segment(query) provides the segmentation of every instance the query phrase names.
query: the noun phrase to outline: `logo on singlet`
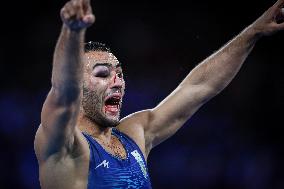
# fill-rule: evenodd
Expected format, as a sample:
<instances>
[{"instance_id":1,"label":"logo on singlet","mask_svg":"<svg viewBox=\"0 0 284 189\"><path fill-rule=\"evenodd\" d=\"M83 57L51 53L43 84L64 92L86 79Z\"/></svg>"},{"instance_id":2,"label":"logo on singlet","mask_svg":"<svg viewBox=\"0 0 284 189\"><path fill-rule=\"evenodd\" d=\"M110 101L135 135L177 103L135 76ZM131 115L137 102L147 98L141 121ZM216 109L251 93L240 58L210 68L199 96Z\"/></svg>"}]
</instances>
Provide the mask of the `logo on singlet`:
<instances>
[{"instance_id":1,"label":"logo on singlet","mask_svg":"<svg viewBox=\"0 0 284 189\"><path fill-rule=\"evenodd\" d=\"M139 164L144 177L147 178L147 172L146 167L141 156L137 150L132 151L131 153L134 157L135 159L138 163Z\"/></svg>"},{"instance_id":2,"label":"logo on singlet","mask_svg":"<svg viewBox=\"0 0 284 189\"><path fill-rule=\"evenodd\" d=\"M105 160L103 160L103 162L98 165L97 165L95 169L96 169L101 166L106 167L104 168L109 168L109 162Z\"/></svg>"}]
</instances>

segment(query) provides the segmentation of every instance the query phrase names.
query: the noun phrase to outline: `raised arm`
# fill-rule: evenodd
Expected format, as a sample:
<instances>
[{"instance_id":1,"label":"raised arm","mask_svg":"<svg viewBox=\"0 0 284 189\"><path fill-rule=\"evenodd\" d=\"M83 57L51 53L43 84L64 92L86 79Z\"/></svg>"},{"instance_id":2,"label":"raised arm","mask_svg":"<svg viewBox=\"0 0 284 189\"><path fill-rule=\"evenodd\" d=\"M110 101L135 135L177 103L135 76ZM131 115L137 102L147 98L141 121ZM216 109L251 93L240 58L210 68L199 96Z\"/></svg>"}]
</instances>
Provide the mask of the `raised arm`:
<instances>
[{"instance_id":1,"label":"raised arm","mask_svg":"<svg viewBox=\"0 0 284 189\"><path fill-rule=\"evenodd\" d=\"M74 138L76 131L75 126L78 114L80 102L80 96L82 84L83 70L83 45L86 28L94 22L94 16L92 12L89 0L73 0L66 3L64 7L61 10L61 16L63 23L62 30L55 49L53 62L52 77L51 81L52 85L51 89L44 103L41 114L41 124L37 132L35 140L35 150L39 161L45 160L51 155L59 152L63 154L72 150Z\"/></svg>"},{"instance_id":2,"label":"raised arm","mask_svg":"<svg viewBox=\"0 0 284 189\"><path fill-rule=\"evenodd\" d=\"M136 115L140 114L141 120L148 120L143 122L146 147L146 152L150 152L150 149L172 135L207 101L222 91L227 86L237 73L258 39L264 36L270 35L280 30L284 30L284 24L279 22L283 14L282 9L284 2L284 0L279 0L253 23L244 30L220 49L195 67L181 83L171 94L156 107L153 109L141 112Z\"/></svg>"}]
</instances>

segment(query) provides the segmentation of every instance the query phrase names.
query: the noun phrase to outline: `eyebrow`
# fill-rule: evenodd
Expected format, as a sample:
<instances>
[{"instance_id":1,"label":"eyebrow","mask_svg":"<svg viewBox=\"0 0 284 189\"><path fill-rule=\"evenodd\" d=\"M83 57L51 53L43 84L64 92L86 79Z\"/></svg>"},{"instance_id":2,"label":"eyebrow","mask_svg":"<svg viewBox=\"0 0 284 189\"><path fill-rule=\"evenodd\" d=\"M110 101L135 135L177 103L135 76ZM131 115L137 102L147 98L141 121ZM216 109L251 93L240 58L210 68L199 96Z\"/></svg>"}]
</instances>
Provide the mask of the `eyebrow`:
<instances>
[{"instance_id":1,"label":"eyebrow","mask_svg":"<svg viewBox=\"0 0 284 189\"><path fill-rule=\"evenodd\" d=\"M93 68L94 69L98 66L104 66L108 67L112 67L114 66L110 63L98 63L94 65ZM115 65L115 68L121 67L122 64L119 62L119 63Z\"/></svg>"}]
</instances>

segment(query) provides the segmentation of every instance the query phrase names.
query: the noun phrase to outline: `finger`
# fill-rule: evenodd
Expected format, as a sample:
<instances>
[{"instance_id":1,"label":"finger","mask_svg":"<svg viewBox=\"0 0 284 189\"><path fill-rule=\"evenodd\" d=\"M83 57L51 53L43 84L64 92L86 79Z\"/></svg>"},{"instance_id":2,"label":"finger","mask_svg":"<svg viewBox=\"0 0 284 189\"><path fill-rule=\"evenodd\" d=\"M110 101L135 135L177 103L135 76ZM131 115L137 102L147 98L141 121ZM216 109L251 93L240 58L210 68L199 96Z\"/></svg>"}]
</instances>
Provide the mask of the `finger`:
<instances>
[{"instance_id":1,"label":"finger","mask_svg":"<svg viewBox=\"0 0 284 189\"><path fill-rule=\"evenodd\" d=\"M65 21L70 19L72 15L72 11L69 10L71 9L69 9L65 6L66 7L62 8L60 14L62 19L65 20Z\"/></svg>"},{"instance_id":2,"label":"finger","mask_svg":"<svg viewBox=\"0 0 284 189\"><path fill-rule=\"evenodd\" d=\"M90 0L82 0L82 4L85 6L90 6L91 5Z\"/></svg>"},{"instance_id":3,"label":"finger","mask_svg":"<svg viewBox=\"0 0 284 189\"><path fill-rule=\"evenodd\" d=\"M68 2L66 5L66 10L67 12L70 16L71 17L75 15L76 13L76 12L73 5L72 6L72 2Z\"/></svg>"},{"instance_id":4,"label":"finger","mask_svg":"<svg viewBox=\"0 0 284 189\"><path fill-rule=\"evenodd\" d=\"M81 0L73 0L71 1L72 5L72 6L74 10L76 17L77 20L82 19L82 18L84 15L83 9L82 6Z\"/></svg>"},{"instance_id":5,"label":"finger","mask_svg":"<svg viewBox=\"0 0 284 189\"><path fill-rule=\"evenodd\" d=\"M284 30L284 23L279 23L281 24L278 24L277 28L278 26L278 30Z\"/></svg>"},{"instance_id":6,"label":"finger","mask_svg":"<svg viewBox=\"0 0 284 189\"><path fill-rule=\"evenodd\" d=\"M69 15L66 10L65 8L62 8L60 12L60 13L62 20L66 20L67 19Z\"/></svg>"},{"instance_id":7,"label":"finger","mask_svg":"<svg viewBox=\"0 0 284 189\"><path fill-rule=\"evenodd\" d=\"M85 14L92 14L92 9L91 5L90 0L83 0L83 7Z\"/></svg>"},{"instance_id":8,"label":"finger","mask_svg":"<svg viewBox=\"0 0 284 189\"><path fill-rule=\"evenodd\" d=\"M278 0L273 6L278 8L282 8L284 5L284 0Z\"/></svg>"},{"instance_id":9,"label":"finger","mask_svg":"<svg viewBox=\"0 0 284 189\"><path fill-rule=\"evenodd\" d=\"M73 1L75 4L75 2L81 5L83 4L83 0L70 0Z\"/></svg>"},{"instance_id":10,"label":"finger","mask_svg":"<svg viewBox=\"0 0 284 189\"><path fill-rule=\"evenodd\" d=\"M74 16L75 12L71 4L70 3L71 2L66 3L65 5L61 10L61 17L62 15L64 19L68 19L73 16Z\"/></svg>"},{"instance_id":11,"label":"finger","mask_svg":"<svg viewBox=\"0 0 284 189\"><path fill-rule=\"evenodd\" d=\"M93 14L92 11L93 13L91 5L88 5L85 9L85 13L88 14Z\"/></svg>"},{"instance_id":12,"label":"finger","mask_svg":"<svg viewBox=\"0 0 284 189\"><path fill-rule=\"evenodd\" d=\"M90 0L82 0L84 4L90 4Z\"/></svg>"}]
</instances>

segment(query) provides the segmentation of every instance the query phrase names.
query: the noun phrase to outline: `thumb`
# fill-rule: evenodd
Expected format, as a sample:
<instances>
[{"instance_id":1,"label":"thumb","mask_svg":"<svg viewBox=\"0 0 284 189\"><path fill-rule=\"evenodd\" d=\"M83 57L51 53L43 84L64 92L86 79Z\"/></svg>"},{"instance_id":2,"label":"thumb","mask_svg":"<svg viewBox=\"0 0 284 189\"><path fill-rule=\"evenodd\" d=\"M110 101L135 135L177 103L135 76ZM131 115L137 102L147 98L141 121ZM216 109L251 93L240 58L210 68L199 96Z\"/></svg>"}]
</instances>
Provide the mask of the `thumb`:
<instances>
[{"instance_id":1,"label":"thumb","mask_svg":"<svg viewBox=\"0 0 284 189\"><path fill-rule=\"evenodd\" d=\"M83 19L82 19L85 24L89 26L90 25L92 25L95 21L95 16L92 14L88 14L84 16Z\"/></svg>"}]
</instances>

